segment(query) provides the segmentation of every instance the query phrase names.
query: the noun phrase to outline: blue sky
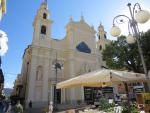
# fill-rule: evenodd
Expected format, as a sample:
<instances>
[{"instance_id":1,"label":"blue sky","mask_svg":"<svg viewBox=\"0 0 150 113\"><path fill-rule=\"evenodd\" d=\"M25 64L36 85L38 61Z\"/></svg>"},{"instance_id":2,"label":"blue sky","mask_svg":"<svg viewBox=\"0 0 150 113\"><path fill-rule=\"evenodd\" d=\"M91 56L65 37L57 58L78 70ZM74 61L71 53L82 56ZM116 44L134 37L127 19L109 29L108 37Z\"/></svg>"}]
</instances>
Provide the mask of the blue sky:
<instances>
[{"instance_id":1,"label":"blue sky","mask_svg":"<svg viewBox=\"0 0 150 113\"><path fill-rule=\"evenodd\" d=\"M65 27L69 20L69 17L72 16L74 21L79 21L81 16L81 13L84 17L86 22L90 25L94 25L95 30L97 30L97 28L100 23L100 22L104 25L105 29L108 34L108 39L113 39L109 34L110 29L112 25L112 22L113 18L119 14L127 14L128 7L125 5L129 2L133 3L132 4L132 5L137 2L140 3L143 8L149 10L150 2L149 0L48 0L49 10L51 14L50 18L54 21L53 25L52 26L52 37L55 38L63 38L65 35ZM4 30L7 33L9 40L8 44L9 48L5 56L2 57L2 68L5 75L5 87L12 87L17 74L21 72L22 61L22 57L24 52L24 50L27 46L27 45L31 44L33 33L33 29L32 25L36 12L43 0L7 0L7 12L3 19L0 23L0 29ZM148 30L148 23L147 26L141 28Z\"/></svg>"}]
</instances>

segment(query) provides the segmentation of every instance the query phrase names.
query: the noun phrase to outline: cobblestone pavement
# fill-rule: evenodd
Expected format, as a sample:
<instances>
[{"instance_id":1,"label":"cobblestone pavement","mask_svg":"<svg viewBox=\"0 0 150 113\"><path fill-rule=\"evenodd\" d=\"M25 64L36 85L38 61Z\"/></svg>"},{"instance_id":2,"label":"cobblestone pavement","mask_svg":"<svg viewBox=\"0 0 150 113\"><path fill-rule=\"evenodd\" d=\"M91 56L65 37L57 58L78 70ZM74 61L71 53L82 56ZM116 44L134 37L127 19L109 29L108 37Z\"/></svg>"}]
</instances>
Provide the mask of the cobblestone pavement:
<instances>
[{"instance_id":1,"label":"cobblestone pavement","mask_svg":"<svg viewBox=\"0 0 150 113\"><path fill-rule=\"evenodd\" d=\"M27 109L23 112L26 113L46 113L41 109L37 109L31 108L33 109Z\"/></svg>"},{"instance_id":2,"label":"cobblestone pavement","mask_svg":"<svg viewBox=\"0 0 150 113\"><path fill-rule=\"evenodd\" d=\"M26 113L46 113L41 109L27 109L23 112ZM66 113L66 111L62 111L60 112L52 112L55 113Z\"/></svg>"}]
</instances>

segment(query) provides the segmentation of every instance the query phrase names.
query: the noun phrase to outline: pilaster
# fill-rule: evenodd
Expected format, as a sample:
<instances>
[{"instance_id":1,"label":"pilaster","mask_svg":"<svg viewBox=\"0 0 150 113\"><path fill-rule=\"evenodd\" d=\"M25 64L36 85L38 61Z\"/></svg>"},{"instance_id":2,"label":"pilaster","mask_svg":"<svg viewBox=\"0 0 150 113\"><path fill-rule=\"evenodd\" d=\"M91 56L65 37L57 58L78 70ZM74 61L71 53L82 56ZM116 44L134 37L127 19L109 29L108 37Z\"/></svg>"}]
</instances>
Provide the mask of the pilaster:
<instances>
[{"instance_id":1,"label":"pilaster","mask_svg":"<svg viewBox=\"0 0 150 113\"><path fill-rule=\"evenodd\" d=\"M44 102L48 102L48 97L49 89L48 84L49 86L48 81L49 83L48 79L49 77L49 73L50 67L49 69L50 65L49 67L49 62L48 58L43 59L44 61L44 66L43 64L44 69L44 73L43 76L44 74L43 79L43 86L42 91L43 89L42 93L43 97L42 99Z\"/></svg>"},{"instance_id":2,"label":"pilaster","mask_svg":"<svg viewBox=\"0 0 150 113\"><path fill-rule=\"evenodd\" d=\"M35 83L36 85L35 81L36 77L35 79L36 75L36 61L37 61L36 57L32 56L31 59L31 63L29 73L28 77L29 75L28 89L28 93L27 97L28 95L27 100L26 102L28 106L28 102L31 101L29 100L34 101L34 99L35 93L34 95L35 91Z\"/></svg>"}]
</instances>

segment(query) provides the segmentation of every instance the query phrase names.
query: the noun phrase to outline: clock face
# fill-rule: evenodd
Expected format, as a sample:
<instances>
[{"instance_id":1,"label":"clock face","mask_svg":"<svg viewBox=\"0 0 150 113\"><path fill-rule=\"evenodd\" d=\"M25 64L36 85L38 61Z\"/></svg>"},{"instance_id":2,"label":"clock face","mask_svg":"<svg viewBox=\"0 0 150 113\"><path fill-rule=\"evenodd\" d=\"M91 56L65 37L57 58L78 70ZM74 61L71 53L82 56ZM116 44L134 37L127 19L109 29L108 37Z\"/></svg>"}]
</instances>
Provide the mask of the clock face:
<instances>
[{"instance_id":1,"label":"clock face","mask_svg":"<svg viewBox=\"0 0 150 113\"><path fill-rule=\"evenodd\" d=\"M79 43L76 47L76 48L79 52L90 53L91 53L91 50L85 42L83 42Z\"/></svg>"}]
</instances>

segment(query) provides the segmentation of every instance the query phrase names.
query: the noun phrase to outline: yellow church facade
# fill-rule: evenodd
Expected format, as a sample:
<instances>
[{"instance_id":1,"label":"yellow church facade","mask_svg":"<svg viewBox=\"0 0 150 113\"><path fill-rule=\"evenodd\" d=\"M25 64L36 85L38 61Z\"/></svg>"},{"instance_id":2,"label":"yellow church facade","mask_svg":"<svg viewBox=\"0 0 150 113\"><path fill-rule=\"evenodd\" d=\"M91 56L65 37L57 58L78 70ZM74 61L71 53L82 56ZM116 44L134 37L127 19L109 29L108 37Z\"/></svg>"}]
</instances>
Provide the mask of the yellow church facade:
<instances>
[{"instance_id":1,"label":"yellow church facade","mask_svg":"<svg viewBox=\"0 0 150 113\"><path fill-rule=\"evenodd\" d=\"M96 32L93 26L89 26L85 21L82 15L77 23L71 17L66 27L66 36L61 40L53 39L51 36L51 29L53 21L50 18L50 12L49 14L47 3L43 2L38 10L34 20L33 26L34 30L32 43L26 48L24 52L23 59L21 74L23 87L22 90L22 95L25 99L26 105L28 105L29 101L32 101L34 107L42 107L48 104L48 102L57 100L57 104L66 103L75 103L78 101L84 101L84 89L83 87L67 89L56 90L56 83L72 78L85 73L99 69L106 64L102 60L101 50L110 42L106 38L106 33L102 25L99 26L99 38L100 39L96 40Z\"/></svg>"}]
</instances>

